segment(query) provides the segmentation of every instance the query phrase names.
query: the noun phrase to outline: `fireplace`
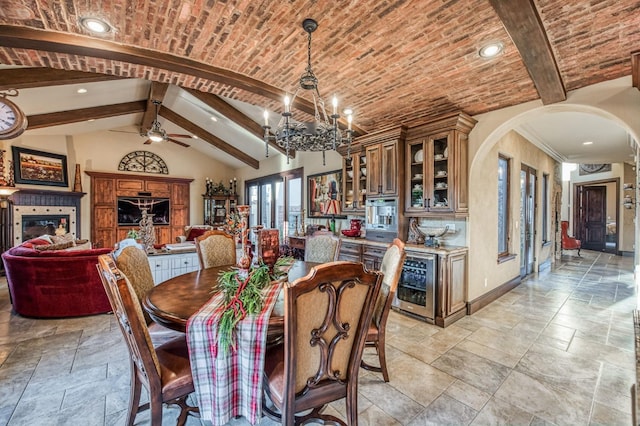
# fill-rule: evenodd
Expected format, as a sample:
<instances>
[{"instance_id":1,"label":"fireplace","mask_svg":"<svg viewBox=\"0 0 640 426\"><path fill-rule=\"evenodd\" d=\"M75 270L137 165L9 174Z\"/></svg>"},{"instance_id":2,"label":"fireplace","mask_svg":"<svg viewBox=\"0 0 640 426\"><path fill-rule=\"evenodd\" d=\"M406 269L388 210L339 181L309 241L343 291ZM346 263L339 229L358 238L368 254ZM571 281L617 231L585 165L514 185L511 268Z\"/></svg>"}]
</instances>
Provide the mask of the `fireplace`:
<instances>
[{"instance_id":1,"label":"fireplace","mask_svg":"<svg viewBox=\"0 0 640 426\"><path fill-rule=\"evenodd\" d=\"M56 235L56 232L64 234L69 231L68 225L70 219L69 215L22 215L22 242L45 234L52 235Z\"/></svg>"},{"instance_id":2,"label":"fireplace","mask_svg":"<svg viewBox=\"0 0 640 426\"><path fill-rule=\"evenodd\" d=\"M62 224L66 231L72 234L77 239L81 239L80 232L80 199L86 194L79 192L51 191L40 190L22 189L9 197L12 201L11 212L11 229L12 241L11 246L17 246L27 239L43 234L55 234L55 230ZM51 232L52 227L56 228Z\"/></svg>"}]
</instances>

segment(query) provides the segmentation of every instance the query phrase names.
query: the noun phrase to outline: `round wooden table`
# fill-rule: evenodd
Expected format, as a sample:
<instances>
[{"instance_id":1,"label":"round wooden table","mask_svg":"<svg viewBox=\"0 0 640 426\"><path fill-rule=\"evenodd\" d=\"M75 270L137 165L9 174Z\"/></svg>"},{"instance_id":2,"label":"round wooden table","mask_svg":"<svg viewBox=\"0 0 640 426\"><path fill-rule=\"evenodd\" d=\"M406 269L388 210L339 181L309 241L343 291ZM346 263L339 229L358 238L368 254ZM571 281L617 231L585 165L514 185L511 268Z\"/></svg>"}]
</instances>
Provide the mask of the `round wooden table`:
<instances>
[{"instance_id":1,"label":"round wooden table","mask_svg":"<svg viewBox=\"0 0 640 426\"><path fill-rule=\"evenodd\" d=\"M220 272L228 270L233 266L216 267L179 275L157 285L147 293L142 303L145 310L155 322L174 330L185 332L188 319L195 313L207 302L211 299ZM313 266L319 263L296 261L288 272L288 281L291 282L308 274ZM282 316L272 314L269 324L270 334L272 329L282 329L284 320Z\"/></svg>"}]
</instances>

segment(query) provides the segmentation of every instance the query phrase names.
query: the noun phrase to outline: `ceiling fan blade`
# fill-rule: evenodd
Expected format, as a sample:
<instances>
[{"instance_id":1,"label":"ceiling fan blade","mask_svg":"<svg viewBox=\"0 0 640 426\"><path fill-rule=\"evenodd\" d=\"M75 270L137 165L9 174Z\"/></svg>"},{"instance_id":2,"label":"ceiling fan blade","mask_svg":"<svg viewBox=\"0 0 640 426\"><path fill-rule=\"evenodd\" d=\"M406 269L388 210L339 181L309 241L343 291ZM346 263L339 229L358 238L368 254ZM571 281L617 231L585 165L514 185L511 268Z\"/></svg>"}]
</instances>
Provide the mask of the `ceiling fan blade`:
<instances>
[{"instance_id":1,"label":"ceiling fan blade","mask_svg":"<svg viewBox=\"0 0 640 426\"><path fill-rule=\"evenodd\" d=\"M151 139L147 139L144 143L145 144L152 144L152 140Z\"/></svg>"},{"instance_id":2,"label":"ceiling fan blade","mask_svg":"<svg viewBox=\"0 0 640 426\"><path fill-rule=\"evenodd\" d=\"M127 131L119 130L109 129L109 131L114 132L126 133L135 134L139 134L139 132L131 131Z\"/></svg>"},{"instance_id":3,"label":"ceiling fan blade","mask_svg":"<svg viewBox=\"0 0 640 426\"><path fill-rule=\"evenodd\" d=\"M168 137L167 140L171 142L175 143L184 147L189 147L191 146L183 142L176 140L172 138Z\"/></svg>"},{"instance_id":4,"label":"ceiling fan blade","mask_svg":"<svg viewBox=\"0 0 640 426\"><path fill-rule=\"evenodd\" d=\"M167 134L168 137L175 137L186 138L190 138L194 137L192 135L184 134Z\"/></svg>"}]
</instances>

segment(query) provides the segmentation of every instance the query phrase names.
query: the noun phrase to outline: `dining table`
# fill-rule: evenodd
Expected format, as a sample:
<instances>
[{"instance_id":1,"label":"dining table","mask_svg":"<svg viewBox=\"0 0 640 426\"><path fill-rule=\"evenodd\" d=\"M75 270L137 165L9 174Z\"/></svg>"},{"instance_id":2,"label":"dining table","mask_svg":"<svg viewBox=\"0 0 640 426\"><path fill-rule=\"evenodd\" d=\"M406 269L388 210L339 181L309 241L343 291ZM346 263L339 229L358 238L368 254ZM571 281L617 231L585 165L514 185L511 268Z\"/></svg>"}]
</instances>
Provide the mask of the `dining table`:
<instances>
[{"instance_id":1,"label":"dining table","mask_svg":"<svg viewBox=\"0 0 640 426\"><path fill-rule=\"evenodd\" d=\"M235 265L225 265L196 271L176 276L155 286L145 295L142 305L153 321L166 327L181 332L185 332L188 320L216 294L216 284L220 273L230 270ZM291 282L308 274L313 266L317 266L319 263L296 260L288 272L287 282ZM282 298L280 296L269 321L270 329L282 327L283 323L284 308Z\"/></svg>"},{"instance_id":2,"label":"dining table","mask_svg":"<svg viewBox=\"0 0 640 426\"><path fill-rule=\"evenodd\" d=\"M254 425L261 420L262 376L266 347L282 341L284 334L284 285L308 274L317 263L295 261L287 272L287 278L283 277L262 290L264 304L261 312L244 318L235 325L235 344L224 350L219 344L217 327L224 311L224 295L216 287L220 273L231 270L232 265L209 268L177 276L157 285L148 292L143 300L143 306L154 321L174 330L185 332L188 347L195 392L202 422L215 426L222 426L238 416L243 416Z\"/></svg>"}]
</instances>

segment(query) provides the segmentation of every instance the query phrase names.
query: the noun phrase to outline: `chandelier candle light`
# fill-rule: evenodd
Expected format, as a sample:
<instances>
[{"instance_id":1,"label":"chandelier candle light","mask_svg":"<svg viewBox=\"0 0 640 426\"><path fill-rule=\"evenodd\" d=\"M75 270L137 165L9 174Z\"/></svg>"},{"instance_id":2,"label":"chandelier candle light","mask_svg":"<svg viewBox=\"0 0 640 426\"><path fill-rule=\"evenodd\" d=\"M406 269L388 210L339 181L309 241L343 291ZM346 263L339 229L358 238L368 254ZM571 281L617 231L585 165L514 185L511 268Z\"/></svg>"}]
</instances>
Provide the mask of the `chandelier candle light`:
<instances>
[{"instance_id":1,"label":"chandelier candle light","mask_svg":"<svg viewBox=\"0 0 640 426\"><path fill-rule=\"evenodd\" d=\"M285 149L288 165L290 157L290 151L323 151L323 166L325 163L325 150L336 150L338 146L347 144L349 152L353 134L352 127L352 113L351 109L345 109L348 126L344 136L338 125L339 116L338 111L338 101L335 95L332 100L332 114L328 115L325 109L325 104L318 91L318 80L311 67L311 44L312 34L318 27L317 21L307 17L302 23L302 27L308 34L308 57L307 66L299 81L300 86L294 93L292 99L287 95L284 99L284 111L275 131L275 135L270 135L269 112L265 108L264 115L264 136L266 156L269 156L268 144L270 139L274 139L279 146ZM291 111L292 106L300 89L311 92L314 109L314 122L300 122L295 120Z\"/></svg>"}]
</instances>

